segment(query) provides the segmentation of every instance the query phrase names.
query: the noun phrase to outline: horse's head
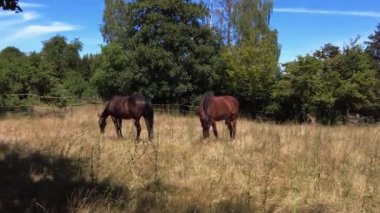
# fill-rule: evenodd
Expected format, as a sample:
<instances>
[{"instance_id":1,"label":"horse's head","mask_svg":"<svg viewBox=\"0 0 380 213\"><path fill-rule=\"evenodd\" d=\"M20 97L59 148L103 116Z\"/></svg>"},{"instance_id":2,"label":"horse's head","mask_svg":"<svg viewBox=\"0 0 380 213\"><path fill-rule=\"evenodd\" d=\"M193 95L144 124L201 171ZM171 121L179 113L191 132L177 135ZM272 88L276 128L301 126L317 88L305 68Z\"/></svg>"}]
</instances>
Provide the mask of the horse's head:
<instances>
[{"instance_id":1,"label":"horse's head","mask_svg":"<svg viewBox=\"0 0 380 213\"><path fill-rule=\"evenodd\" d=\"M102 132L103 134L106 126L106 118L101 116L98 114L99 119L98 123L99 121L99 126L101 134Z\"/></svg>"}]
</instances>

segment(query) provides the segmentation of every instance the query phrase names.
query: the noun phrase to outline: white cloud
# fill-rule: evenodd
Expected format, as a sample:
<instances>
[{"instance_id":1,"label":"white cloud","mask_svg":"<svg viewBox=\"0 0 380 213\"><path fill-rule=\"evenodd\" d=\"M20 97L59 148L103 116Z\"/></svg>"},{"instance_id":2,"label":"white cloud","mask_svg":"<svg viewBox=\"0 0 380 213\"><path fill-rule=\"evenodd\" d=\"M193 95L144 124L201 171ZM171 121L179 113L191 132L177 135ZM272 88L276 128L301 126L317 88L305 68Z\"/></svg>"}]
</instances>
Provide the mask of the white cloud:
<instances>
[{"instance_id":1,"label":"white cloud","mask_svg":"<svg viewBox=\"0 0 380 213\"><path fill-rule=\"evenodd\" d=\"M17 38L26 37L37 36L47 34L62 32L66 32L75 30L79 27L61 22L54 22L48 25L29 25L13 35L12 38Z\"/></svg>"},{"instance_id":2,"label":"white cloud","mask_svg":"<svg viewBox=\"0 0 380 213\"><path fill-rule=\"evenodd\" d=\"M370 11L351 11L331 10L323 10L317 9L297 8L274 8L273 10L274 12L287 13L300 13L311 14L330 15L335 15L354 16L367 17L380 18L380 12Z\"/></svg>"},{"instance_id":3,"label":"white cloud","mask_svg":"<svg viewBox=\"0 0 380 213\"><path fill-rule=\"evenodd\" d=\"M44 7L46 6L41 4L35 3L30 3L20 2L19 4L21 8L39 8Z\"/></svg>"},{"instance_id":4,"label":"white cloud","mask_svg":"<svg viewBox=\"0 0 380 213\"><path fill-rule=\"evenodd\" d=\"M32 11L30 12L24 12L16 13L7 11L3 13L0 13L0 18L5 19L3 18L7 19L15 17L16 18L20 18L27 21L27 20L31 20L36 18L39 17L38 13Z\"/></svg>"},{"instance_id":5,"label":"white cloud","mask_svg":"<svg viewBox=\"0 0 380 213\"><path fill-rule=\"evenodd\" d=\"M0 18L3 17L11 16L17 14L17 13L9 11L4 11L0 12Z\"/></svg>"},{"instance_id":6,"label":"white cloud","mask_svg":"<svg viewBox=\"0 0 380 213\"><path fill-rule=\"evenodd\" d=\"M18 24L24 23L29 21L37 19L40 15L38 13L34 12L24 12L20 13L7 13L1 16L0 17L7 19L0 22L0 27L3 28L8 26L12 26Z\"/></svg>"},{"instance_id":7,"label":"white cloud","mask_svg":"<svg viewBox=\"0 0 380 213\"><path fill-rule=\"evenodd\" d=\"M22 20L27 21L29 21L35 19L39 17L39 14L38 14L34 12L25 12L21 13Z\"/></svg>"}]
</instances>

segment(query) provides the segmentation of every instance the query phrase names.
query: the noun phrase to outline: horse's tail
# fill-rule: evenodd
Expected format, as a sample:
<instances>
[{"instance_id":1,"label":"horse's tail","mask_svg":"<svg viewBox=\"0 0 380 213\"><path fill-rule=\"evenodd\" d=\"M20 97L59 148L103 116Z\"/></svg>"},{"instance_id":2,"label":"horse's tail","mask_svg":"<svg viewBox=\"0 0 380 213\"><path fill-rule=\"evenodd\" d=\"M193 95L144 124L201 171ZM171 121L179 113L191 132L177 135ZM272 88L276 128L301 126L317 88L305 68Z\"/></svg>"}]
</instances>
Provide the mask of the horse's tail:
<instances>
[{"instance_id":1,"label":"horse's tail","mask_svg":"<svg viewBox=\"0 0 380 213\"><path fill-rule=\"evenodd\" d=\"M153 131L154 117L153 106L150 100L146 98L145 100L146 102L146 107L144 113L144 117L146 124L148 130L149 140L152 140L153 138Z\"/></svg>"},{"instance_id":2,"label":"horse's tail","mask_svg":"<svg viewBox=\"0 0 380 213\"><path fill-rule=\"evenodd\" d=\"M212 97L211 95L207 95L203 100L203 108L205 120L208 121L209 119L207 112L208 106L209 108L211 97Z\"/></svg>"}]
</instances>

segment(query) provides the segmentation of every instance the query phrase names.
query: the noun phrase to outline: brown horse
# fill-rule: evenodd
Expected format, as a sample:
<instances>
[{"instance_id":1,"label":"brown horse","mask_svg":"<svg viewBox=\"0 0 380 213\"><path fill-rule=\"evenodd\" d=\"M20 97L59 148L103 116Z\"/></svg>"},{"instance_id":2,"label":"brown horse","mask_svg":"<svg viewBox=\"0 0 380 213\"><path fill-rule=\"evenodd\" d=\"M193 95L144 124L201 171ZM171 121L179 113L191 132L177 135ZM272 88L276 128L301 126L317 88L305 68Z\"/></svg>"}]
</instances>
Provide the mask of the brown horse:
<instances>
[{"instance_id":1,"label":"brown horse","mask_svg":"<svg viewBox=\"0 0 380 213\"><path fill-rule=\"evenodd\" d=\"M143 116L148 130L149 141L153 138L153 121L154 117L152 104L150 100L145 97L141 95L133 95L131 96L113 96L108 102L104 110L99 116L99 125L101 133L103 133L106 125L106 120L108 116L111 116L115 126L118 137L122 137L122 119L134 119L134 124L136 128L137 132L136 140L139 140L141 129L140 123L139 122L141 117Z\"/></svg>"},{"instance_id":2,"label":"brown horse","mask_svg":"<svg viewBox=\"0 0 380 213\"><path fill-rule=\"evenodd\" d=\"M214 134L217 139L218 135L215 122L218 121L225 120L225 124L228 126L230 133L230 137L231 139L235 138L236 132L236 125L237 117L239 113L239 103L235 97L229 96L214 96L208 95L203 98L200 103L198 107L198 113L201 123L203 130L203 137L206 138L210 136L209 131L210 126L212 126Z\"/></svg>"}]
</instances>

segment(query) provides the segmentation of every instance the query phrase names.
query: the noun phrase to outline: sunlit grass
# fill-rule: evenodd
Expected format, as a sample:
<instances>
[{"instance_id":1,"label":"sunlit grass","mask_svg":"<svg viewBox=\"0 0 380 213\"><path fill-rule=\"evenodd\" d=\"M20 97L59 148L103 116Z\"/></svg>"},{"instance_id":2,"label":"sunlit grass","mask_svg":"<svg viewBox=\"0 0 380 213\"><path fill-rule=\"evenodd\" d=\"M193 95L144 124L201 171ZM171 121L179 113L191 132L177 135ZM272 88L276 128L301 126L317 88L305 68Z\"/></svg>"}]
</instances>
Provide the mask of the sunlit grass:
<instances>
[{"instance_id":1,"label":"sunlit grass","mask_svg":"<svg viewBox=\"0 0 380 213\"><path fill-rule=\"evenodd\" d=\"M116 199L107 199L111 195L96 196L89 190L85 191L75 190L67 197L69 210L85 212L130 210L135 211L181 212L192 211L212 212L229 211L251 212L255 210L262 212L341 212L380 211L380 197L379 193L380 177L379 158L380 126L338 126L300 125L296 124L278 125L267 123L260 123L242 118L238 120L237 137L233 142L228 137L228 130L223 121L217 124L220 139L216 140L213 136L205 141L201 141L201 128L197 117L155 113L155 139L148 143L145 122L141 119L142 129L140 144L134 141L134 127L131 121L123 121L123 139L117 139L112 120L108 120L105 135L100 135L97 123L97 114L99 107L92 106L79 108L63 117L52 116L7 118L0 121L0 143L23 156L37 152L44 155L57 156L74 160L81 169L78 175L89 183L101 183L110 188L117 187L124 189L121 196ZM40 173L31 171L34 176L39 175L44 178ZM8 153L4 151L1 159Z\"/></svg>"}]
</instances>

